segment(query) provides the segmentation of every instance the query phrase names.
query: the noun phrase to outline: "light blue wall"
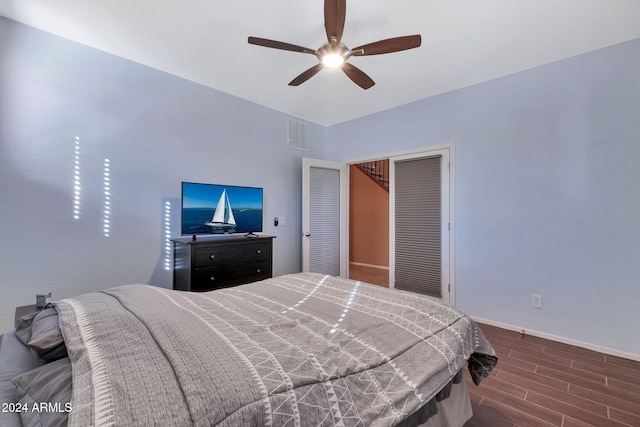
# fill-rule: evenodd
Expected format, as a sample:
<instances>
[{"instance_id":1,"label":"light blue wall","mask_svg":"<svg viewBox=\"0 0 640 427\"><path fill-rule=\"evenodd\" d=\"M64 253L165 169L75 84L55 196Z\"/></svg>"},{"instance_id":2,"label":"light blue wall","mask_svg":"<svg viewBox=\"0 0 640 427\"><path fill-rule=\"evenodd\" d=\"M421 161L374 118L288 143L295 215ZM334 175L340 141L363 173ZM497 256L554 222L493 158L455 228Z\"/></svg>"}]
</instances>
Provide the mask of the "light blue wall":
<instances>
[{"instance_id":1,"label":"light blue wall","mask_svg":"<svg viewBox=\"0 0 640 427\"><path fill-rule=\"evenodd\" d=\"M333 160L347 161L390 152L445 143L455 143L455 253L457 304L464 310L477 316L640 355L640 261L640 40L625 43L334 126L327 130L327 152ZM542 294L545 307L541 310L531 308L531 295Z\"/></svg>"},{"instance_id":2,"label":"light blue wall","mask_svg":"<svg viewBox=\"0 0 640 427\"><path fill-rule=\"evenodd\" d=\"M286 115L249 102L0 18L0 331L11 326L14 306L33 303L35 293L53 291L56 299L117 284L138 282L170 287L172 274L164 269L163 203L178 204L181 180L260 186L265 188L265 233L275 234L275 274L282 274L300 269L300 165L302 156L346 161L406 149L453 142L455 146L455 204L457 301L461 308L474 315L640 355L638 335L640 292L640 220L640 169L636 165L640 156L640 41L630 42L327 128L311 124L311 153L286 149ZM108 239L102 235L102 159L109 158L112 166L112 233ZM80 220L73 220L73 160L75 136L81 137L82 214ZM533 292L544 296L544 310L529 308ZM275 228L272 224L273 216L286 216L287 225ZM176 211L171 215L172 233L179 234Z\"/></svg>"},{"instance_id":3,"label":"light blue wall","mask_svg":"<svg viewBox=\"0 0 640 427\"><path fill-rule=\"evenodd\" d=\"M55 299L123 283L151 283L169 288L173 282L171 272L164 269L164 202L172 202L171 232L179 236L180 182L189 181L264 187L265 233L278 236L274 241L274 274L300 271L301 187L301 157L306 156L324 158L325 127L310 125L311 152L287 149L287 115L10 21L0 17L0 331L12 326L14 306L35 303L35 294L52 291ZM103 159L110 159L112 197L111 236L103 237ZM74 184L74 149L76 136L80 138L81 219L73 220ZM276 227L272 225L274 216L285 216L287 225Z\"/></svg>"}]
</instances>

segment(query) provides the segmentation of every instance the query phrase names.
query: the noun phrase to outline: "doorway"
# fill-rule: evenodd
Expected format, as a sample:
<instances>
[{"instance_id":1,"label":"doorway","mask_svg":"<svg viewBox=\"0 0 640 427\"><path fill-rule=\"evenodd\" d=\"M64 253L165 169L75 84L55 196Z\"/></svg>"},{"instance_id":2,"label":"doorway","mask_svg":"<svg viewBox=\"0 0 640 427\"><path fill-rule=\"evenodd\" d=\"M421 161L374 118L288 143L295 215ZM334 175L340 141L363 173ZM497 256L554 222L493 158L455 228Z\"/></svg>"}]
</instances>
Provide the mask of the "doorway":
<instances>
[{"instance_id":1,"label":"doorway","mask_svg":"<svg viewBox=\"0 0 640 427\"><path fill-rule=\"evenodd\" d=\"M365 217L350 213L350 193L357 193L356 188L350 191L352 176L358 176L359 171L351 171L351 166L368 162L363 161L343 163L303 159L303 271L312 271L349 277L371 283L432 295L455 305L453 200L453 146L443 145L386 156L389 165L388 220L372 225ZM420 210L414 218L403 214L407 201L411 202L420 198L406 195L406 189L420 192L428 187L440 189L427 197L432 201L435 193L439 203L431 205L430 209L437 205L437 220L433 217L426 221ZM388 242L387 256L369 261L352 255L351 247L379 245L385 236ZM405 168L412 163L432 163L435 158L438 172L431 171L421 178L413 178L412 168ZM385 209L369 207L368 211L379 213ZM425 222L432 222L428 232L424 234ZM396 178L397 170L402 176ZM369 191L359 190L366 195ZM410 202L410 210L415 210ZM349 274L349 265L353 271ZM331 176L330 184L327 176ZM360 228L359 232L351 233Z\"/></svg>"},{"instance_id":2,"label":"doorway","mask_svg":"<svg viewBox=\"0 0 640 427\"><path fill-rule=\"evenodd\" d=\"M349 278L363 281L389 288L389 158L352 164L349 167Z\"/></svg>"},{"instance_id":3,"label":"doorway","mask_svg":"<svg viewBox=\"0 0 640 427\"><path fill-rule=\"evenodd\" d=\"M407 290L430 295L454 304L452 200L452 146L442 146L422 151L393 155L383 159L349 164L349 244L349 277L382 286Z\"/></svg>"}]
</instances>

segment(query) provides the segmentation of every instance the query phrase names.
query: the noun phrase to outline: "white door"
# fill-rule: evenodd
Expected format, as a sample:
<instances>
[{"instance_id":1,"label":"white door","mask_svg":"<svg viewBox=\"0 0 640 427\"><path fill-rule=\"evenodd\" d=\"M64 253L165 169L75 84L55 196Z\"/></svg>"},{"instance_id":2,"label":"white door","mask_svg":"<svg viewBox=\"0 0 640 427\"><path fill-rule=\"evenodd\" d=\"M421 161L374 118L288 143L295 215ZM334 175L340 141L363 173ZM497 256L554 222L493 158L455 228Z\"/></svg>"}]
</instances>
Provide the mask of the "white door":
<instances>
[{"instance_id":1,"label":"white door","mask_svg":"<svg viewBox=\"0 0 640 427\"><path fill-rule=\"evenodd\" d=\"M307 272L315 272L338 276L348 277L347 246L346 242L348 229L347 216L347 170L345 164L320 160L303 158L302 220L302 271Z\"/></svg>"},{"instance_id":2,"label":"white door","mask_svg":"<svg viewBox=\"0 0 640 427\"><path fill-rule=\"evenodd\" d=\"M451 235L451 205L450 148L436 150L393 157L390 158L390 186L389 203L390 227L389 231L390 257L390 287L431 295L450 303L455 303L452 291L453 273Z\"/></svg>"}]
</instances>

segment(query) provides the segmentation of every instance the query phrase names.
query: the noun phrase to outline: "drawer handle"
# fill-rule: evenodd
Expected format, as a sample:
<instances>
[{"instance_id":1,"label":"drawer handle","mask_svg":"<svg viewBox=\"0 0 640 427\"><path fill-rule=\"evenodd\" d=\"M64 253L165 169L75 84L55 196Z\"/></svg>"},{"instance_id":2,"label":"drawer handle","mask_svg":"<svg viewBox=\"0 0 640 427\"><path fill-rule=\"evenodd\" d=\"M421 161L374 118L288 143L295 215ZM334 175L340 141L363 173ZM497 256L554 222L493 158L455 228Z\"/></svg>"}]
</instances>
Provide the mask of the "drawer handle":
<instances>
[{"instance_id":1,"label":"drawer handle","mask_svg":"<svg viewBox=\"0 0 640 427\"><path fill-rule=\"evenodd\" d=\"M213 255L212 253L210 256L210 260L211 258L213 260L215 257L214 253Z\"/></svg>"},{"instance_id":2,"label":"drawer handle","mask_svg":"<svg viewBox=\"0 0 640 427\"><path fill-rule=\"evenodd\" d=\"M212 277L211 275L210 280L212 283L215 279L215 277L213 276Z\"/></svg>"},{"instance_id":3,"label":"drawer handle","mask_svg":"<svg viewBox=\"0 0 640 427\"><path fill-rule=\"evenodd\" d=\"M257 273L261 273L261 269L257 269Z\"/></svg>"},{"instance_id":4,"label":"drawer handle","mask_svg":"<svg viewBox=\"0 0 640 427\"><path fill-rule=\"evenodd\" d=\"M256 252L257 254L261 254L261 249L257 249Z\"/></svg>"}]
</instances>

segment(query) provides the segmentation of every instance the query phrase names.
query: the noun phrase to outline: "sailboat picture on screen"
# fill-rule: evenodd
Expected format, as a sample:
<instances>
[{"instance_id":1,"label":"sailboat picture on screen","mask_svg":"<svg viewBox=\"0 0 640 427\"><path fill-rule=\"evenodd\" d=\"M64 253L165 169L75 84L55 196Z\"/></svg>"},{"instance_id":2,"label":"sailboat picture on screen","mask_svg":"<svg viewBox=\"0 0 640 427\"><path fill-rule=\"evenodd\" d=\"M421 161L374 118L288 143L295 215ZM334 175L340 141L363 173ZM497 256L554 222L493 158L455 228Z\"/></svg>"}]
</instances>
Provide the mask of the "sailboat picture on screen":
<instances>
[{"instance_id":1,"label":"sailboat picture on screen","mask_svg":"<svg viewBox=\"0 0 640 427\"><path fill-rule=\"evenodd\" d=\"M238 233L248 233L262 232L263 222L263 188L247 187L187 182L182 182L182 206L181 235L188 235Z\"/></svg>"}]
</instances>

